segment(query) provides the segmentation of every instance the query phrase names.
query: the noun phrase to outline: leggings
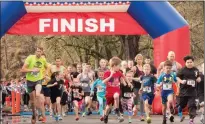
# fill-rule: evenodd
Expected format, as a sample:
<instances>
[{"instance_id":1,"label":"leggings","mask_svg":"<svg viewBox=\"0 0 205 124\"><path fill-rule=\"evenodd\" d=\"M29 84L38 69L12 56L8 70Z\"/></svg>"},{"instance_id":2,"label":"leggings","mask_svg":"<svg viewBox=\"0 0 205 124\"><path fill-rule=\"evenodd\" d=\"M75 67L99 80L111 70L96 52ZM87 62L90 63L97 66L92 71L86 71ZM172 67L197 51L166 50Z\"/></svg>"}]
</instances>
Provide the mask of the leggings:
<instances>
[{"instance_id":1,"label":"leggings","mask_svg":"<svg viewBox=\"0 0 205 124\"><path fill-rule=\"evenodd\" d=\"M133 99L132 98L128 99L126 99L122 98L121 100L121 104L124 112L125 111L127 110L128 112L128 116L132 116L132 107Z\"/></svg>"},{"instance_id":2,"label":"leggings","mask_svg":"<svg viewBox=\"0 0 205 124\"><path fill-rule=\"evenodd\" d=\"M103 111L105 107L106 101L105 97L97 96L97 99L99 103L99 107L100 115L103 116Z\"/></svg>"}]
</instances>

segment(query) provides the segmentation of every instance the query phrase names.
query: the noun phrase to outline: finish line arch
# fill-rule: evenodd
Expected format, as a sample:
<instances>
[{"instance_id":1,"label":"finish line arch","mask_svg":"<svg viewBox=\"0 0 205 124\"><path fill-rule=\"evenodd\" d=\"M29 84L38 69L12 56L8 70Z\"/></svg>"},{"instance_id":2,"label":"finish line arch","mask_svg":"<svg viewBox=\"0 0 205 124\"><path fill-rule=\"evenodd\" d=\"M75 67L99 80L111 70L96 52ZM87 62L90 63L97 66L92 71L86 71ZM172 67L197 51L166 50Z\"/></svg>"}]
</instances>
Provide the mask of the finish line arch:
<instances>
[{"instance_id":1,"label":"finish line arch","mask_svg":"<svg viewBox=\"0 0 205 124\"><path fill-rule=\"evenodd\" d=\"M159 65L160 62L165 60L167 56L168 51L174 51L176 54L176 60L182 64L184 63L182 59L184 56L190 53L190 37L188 24L184 18L173 8L169 2L150 2L145 1L141 2L137 1L118 1L112 2L108 0L107 1L95 2L94 1L90 2L83 1L81 2L41 2L5 1L1 2L1 37L6 33L10 34L27 35L49 35L47 34L58 35L62 34L71 35L110 35L114 34L121 35L142 35L149 34L153 38L154 50L154 59L155 65Z\"/></svg>"}]
</instances>

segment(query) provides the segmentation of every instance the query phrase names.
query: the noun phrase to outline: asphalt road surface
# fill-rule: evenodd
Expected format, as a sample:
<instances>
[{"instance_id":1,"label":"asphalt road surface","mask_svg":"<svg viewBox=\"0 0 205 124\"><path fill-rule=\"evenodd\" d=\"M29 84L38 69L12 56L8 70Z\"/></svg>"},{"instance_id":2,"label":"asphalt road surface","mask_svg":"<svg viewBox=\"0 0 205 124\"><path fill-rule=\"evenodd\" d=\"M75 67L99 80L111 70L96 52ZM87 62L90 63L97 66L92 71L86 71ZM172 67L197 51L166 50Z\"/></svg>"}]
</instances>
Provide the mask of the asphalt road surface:
<instances>
[{"instance_id":1,"label":"asphalt road surface","mask_svg":"<svg viewBox=\"0 0 205 124\"><path fill-rule=\"evenodd\" d=\"M64 117L62 121L56 122L53 117L47 116L47 120L46 124L104 124L104 122L101 122L98 115L93 115L84 117L80 117L80 119L79 121L75 121L75 116L73 115L69 115L65 117ZM21 116L17 117L4 117L4 121L3 124L31 124L31 116ZM125 118L124 122L120 123L118 123L116 116L112 115L109 117L109 121L108 124L128 124L128 119L125 115L124 119ZM175 122L171 123L168 120L168 124L187 124L189 123L189 119L188 115L183 122L179 122L179 117L177 116L175 116ZM162 122L162 116L158 115L153 115L152 118L152 124L161 124ZM146 124L146 122L141 122L138 117L134 117L132 120L132 124ZM198 117L196 117L195 120L195 124L201 124L200 122L200 118ZM37 123L35 124L42 124L42 122L37 121Z\"/></svg>"}]
</instances>

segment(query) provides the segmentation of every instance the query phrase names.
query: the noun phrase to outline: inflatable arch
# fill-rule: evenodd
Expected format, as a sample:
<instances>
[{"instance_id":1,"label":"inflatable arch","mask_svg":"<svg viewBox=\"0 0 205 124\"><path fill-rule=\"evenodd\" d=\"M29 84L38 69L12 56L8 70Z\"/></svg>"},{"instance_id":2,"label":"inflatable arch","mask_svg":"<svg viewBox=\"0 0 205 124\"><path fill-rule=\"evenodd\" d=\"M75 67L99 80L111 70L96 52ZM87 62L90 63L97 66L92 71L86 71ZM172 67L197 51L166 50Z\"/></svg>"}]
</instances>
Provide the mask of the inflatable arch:
<instances>
[{"instance_id":1,"label":"inflatable arch","mask_svg":"<svg viewBox=\"0 0 205 124\"><path fill-rule=\"evenodd\" d=\"M96 34L101 35L115 34L126 35L140 35L149 34L153 38L154 50L154 61L156 66L162 61L166 59L168 51L173 50L176 54L176 60L183 64L182 57L190 53L190 37L188 24L185 20L172 6L169 2L149 2L145 1L141 2L137 1L104 1L98 2L82 0L77 0L80 2L70 2L70 0L65 0L65 2L30 2L27 0L29 2L17 1L7 1L1 2L1 37L6 33L10 34L31 35L59 34L78 35L92 35ZM66 21L68 18L70 22ZM85 23L87 27L84 26ZM61 27L61 29L57 28Z\"/></svg>"},{"instance_id":2,"label":"inflatable arch","mask_svg":"<svg viewBox=\"0 0 205 124\"><path fill-rule=\"evenodd\" d=\"M1 2L1 31L0 38L6 33L10 34L27 35L46 35L50 34L57 35L61 34L74 35L108 35L112 34L123 35L142 35L149 34L153 38L154 50L154 61L156 66L162 61L166 59L168 51L173 50L176 54L176 60L183 64L182 58L186 55L190 53L190 37L188 24L180 14L173 8L169 2L151 2L143 1L145 2L134 1L116 1L112 2L108 0L99 2L79 0L77 0L81 2L69 2L72 0L65 0L65 2L30 2L27 0L27 2L19 1L13 1ZM161 98L157 96L154 109L156 113L161 113L161 107L160 102L156 102Z\"/></svg>"}]
</instances>

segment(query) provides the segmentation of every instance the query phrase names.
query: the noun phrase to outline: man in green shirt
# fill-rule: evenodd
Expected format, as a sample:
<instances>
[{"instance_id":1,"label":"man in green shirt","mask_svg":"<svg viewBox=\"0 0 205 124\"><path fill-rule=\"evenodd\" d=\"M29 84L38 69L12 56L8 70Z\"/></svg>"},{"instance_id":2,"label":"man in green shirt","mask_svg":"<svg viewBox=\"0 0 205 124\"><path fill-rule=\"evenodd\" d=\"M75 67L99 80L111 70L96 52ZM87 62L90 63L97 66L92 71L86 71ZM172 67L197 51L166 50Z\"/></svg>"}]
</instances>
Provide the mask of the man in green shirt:
<instances>
[{"instance_id":1,"label":"man in green shirt","mask_svg":"<svg viewBox=\"0 0 205 124\"><path fill-rule=\"evenodd\" d=\"M42 93L42 83L44 76L43 78L43 73L44 69L47 69L47 62L45 58L41 56L43 52L43 48L41 47L37 47L35 55L29 55L26 59L23 66L21 71L25 73L26 73L27 86L29 95L30 95L30 99L32 107L33 114L32 119L32 124L35 124L36 120L36 107L40 109L42 113L43 118L42 122L45 123L46 121L45 114L44 101L44 97Z\"/></svg>"}]
</instances>

